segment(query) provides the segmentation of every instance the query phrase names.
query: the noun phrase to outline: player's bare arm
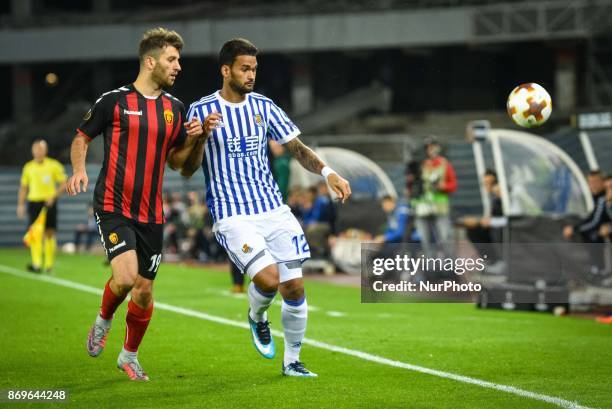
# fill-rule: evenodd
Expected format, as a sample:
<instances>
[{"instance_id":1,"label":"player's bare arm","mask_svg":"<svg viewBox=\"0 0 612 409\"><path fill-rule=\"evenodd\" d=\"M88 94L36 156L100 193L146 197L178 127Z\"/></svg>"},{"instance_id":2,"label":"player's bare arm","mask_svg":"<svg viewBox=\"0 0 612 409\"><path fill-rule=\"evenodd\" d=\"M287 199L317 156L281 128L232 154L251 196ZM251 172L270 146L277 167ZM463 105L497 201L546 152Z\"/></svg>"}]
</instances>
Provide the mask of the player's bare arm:
<instances>
[{"instance_id":1,"label":"player's bare arm","mask_svg":"<svg viewBox=\"0 0 612 409\"><path fill-rule=\"evenodd\" d=\"M29 188L27 186L21 185L19 190L18 197L17 215L18 219L25 219L26 215L25 204Z\"/></svg>"},{"instance_id":2,"label":"player's bare arm","mask_svg":"<svg viewBox=\"0 0 612 409\"><path fill-rule=\"evenodd\" d=\"M198 140L202 138L204 134L201 122L197 118L184 124L186 131L187 137L184 144L180 147L171 149L168 158L168 165L174 170L182 169L187 160L194 149Z\"/></svg>"},{"instance_id":3,"label":"player's bare arm","mask_svg":"<svg viewBox=\"0 0 612 409\"><path fill-rule=\"evenodd\" d=\"M318 174L321 174L326 165L313 150L306 146L300 139L296 137L284 145L291 154L303 167L311 172ZM348 181L343 178L333 171L327 175L323 175L326 179L330 187L334 191L338 198L343 204L351 195L351 190Z\"/></svg>"},{"instance_id":4,"label":"player's bare arm","mask_svg":"<svg viewBox=\"0 0 612 409\"><path fill-rule=\"evenodd\" d=\"M69 195L74 196L82 191L86 193L88 184L88 177L86 171L86 156L89 144L89 140L83 135L77 134L73 140L71 147L71 153L70 153L73 172L72 176L68 180L66 184L66 190Z\"/></svg>"},{"instance_id":5,"label":"player's bare arm","mask_svg":"<svg viewBox=\"0 0 612 409\"><path fill-rule=\"evenodd\" d=\"M190 177L202 164L205 143L212 131L219 123L222 119L222 115L216 111L206 117L202 126L204 134L204 138L200 138L196 143L197 144L181 168L181 175L185 177Z\"/></svg>"},{"instance_id":6,"label":"player's bare arm","mask_svg":"<svg viewBox=\"0 0 612 409\"><path fill-rule=\"evenodd\" d=\"M196 142L195 146L181 168L180 174L184 177L191 177L195 172L201 165L203 160L204 148L206 139L199 138Z\"/></svg>"}]
</instances>

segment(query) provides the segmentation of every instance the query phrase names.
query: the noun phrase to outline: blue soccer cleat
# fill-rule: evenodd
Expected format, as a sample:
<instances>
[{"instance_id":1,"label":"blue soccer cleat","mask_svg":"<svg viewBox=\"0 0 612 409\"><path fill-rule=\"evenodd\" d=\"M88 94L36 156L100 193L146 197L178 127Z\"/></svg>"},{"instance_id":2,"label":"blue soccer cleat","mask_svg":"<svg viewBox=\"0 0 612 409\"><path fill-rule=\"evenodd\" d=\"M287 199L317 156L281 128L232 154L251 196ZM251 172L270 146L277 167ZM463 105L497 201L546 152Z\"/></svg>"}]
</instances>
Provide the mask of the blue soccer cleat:
<instances>
[{"instance_id":1,"label":"blue soccer cleat","mask_svg":"<svg viewBox=\"0 0 612 409\"><path fill-rule=\"evenodd\" d=\"M270 325L269 321L259 322L255 322L250 316L250 309L248 315L248 317L253 343L256 349L264 358L271 359L275 357L276 350L275 349L275 345L270 332Z\"/></svg>"},{"instance_id":2,"label":"blue soccer cleat","mask_svg":"<svg viewBox=\"0 0 612 409\"><path fill-rule=\"evenodd\" d=\"M282 369L282 373L284 376L301 377L317 377L318 375L306 369L303 363L299 361L296 361L286 366L283 363Z\"/></svg>"}]
</instances>

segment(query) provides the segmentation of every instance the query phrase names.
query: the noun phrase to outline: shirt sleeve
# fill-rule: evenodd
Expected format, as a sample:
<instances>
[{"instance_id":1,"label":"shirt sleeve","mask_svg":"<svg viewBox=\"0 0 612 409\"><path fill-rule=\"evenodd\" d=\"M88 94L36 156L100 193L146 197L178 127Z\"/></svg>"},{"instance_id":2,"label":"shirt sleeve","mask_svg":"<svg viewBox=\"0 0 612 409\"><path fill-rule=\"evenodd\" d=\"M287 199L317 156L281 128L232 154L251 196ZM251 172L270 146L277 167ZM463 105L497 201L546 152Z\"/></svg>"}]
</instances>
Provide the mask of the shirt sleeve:
<instances>
[{"instance_id":1,"label":"shirt sleeve","mask_svg":"<svg viewBox=\"0 0 612 409\"><path fill-rule=\"evenodd\" d=\"M273 103L270 103L270 107L268 119L268 136L273 140L281 144L284 144L290 141L302 133L297 127L289 118L284 111Z\"/></svg>"},{"instance_id":2,"label":"shirt sleeve","mask_svg":"<svg viewBox=\"0 0 612 409\"><path fill-rule=\"evenodd\" d=\"M445 182L446 190L445 188L446 193L452 193L456 191L457 189L457 180L455 171L453 167L450 162L446 162Z\"/></svg>"},{"instance_id":3,"label":"shirt sleeve","mask_svg":"<svg viewBox=\"0 0 612 409\"><path fill-rule=\"evenodd\" d=\"M186 117L187 122L191 121L193 119L197 119L201 122L203 122L203 118L200 118L200 115L196 106L196 102L195 102L190 105L190 106L187 112Z\"/></svg>"},{"instance_id":4,"label":"shirt sleeve","mask_svg":"<svg viewBox=\"0 0 612 409\"><path fill-rule=\"evenodd\" d=\"M178 133L171 146L172 148L179 147L183 145L187 137L186 130L184 125L188 120L186 122L186 113L184 104L180 103L179 106L179 118L178 127L179 125Z\"/></svg>"},{"instance_id":5,"label":"shirt sleeve","mask_svg":"<svg viewBox=\"0 0 612 409\"><path fill-rule=\"evenodd\" d=\"M112 94L103 94L93 105L90 109L84 116L82 121L76 131L80 134L91 140L103 132L111 119L112 113L114 106Z\"/></svg>"}]
</instances>

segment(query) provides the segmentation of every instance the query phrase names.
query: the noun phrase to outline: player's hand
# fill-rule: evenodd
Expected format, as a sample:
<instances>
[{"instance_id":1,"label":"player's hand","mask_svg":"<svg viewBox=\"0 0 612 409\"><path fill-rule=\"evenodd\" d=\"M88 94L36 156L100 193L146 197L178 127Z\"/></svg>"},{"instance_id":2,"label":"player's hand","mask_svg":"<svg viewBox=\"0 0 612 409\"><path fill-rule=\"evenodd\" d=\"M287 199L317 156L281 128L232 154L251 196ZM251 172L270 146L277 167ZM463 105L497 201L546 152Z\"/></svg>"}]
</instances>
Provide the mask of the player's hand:
<instances>
[{"instance_id":1,"label":"player's hand","mask_svg":"<svg viewBox=\"0 0 612 409\"><path fill-rule=\"evenodd\" d=\"M607 223L602 225L599 230L599 234L600 236L605 238L606 237L610 234L611 230L611 224Z\"/></svg>"},{"instance_id":2,"label":"player's hand","mask_svg":"<svg viewBox=\"0 0 612 409\"><path fill-rule=\"evenodd\" d=\"M26 212L25 209L25 205L21 204L22 205L18 205L17 210L17 215L18 219L22 220L25 219Z\"/></svg>"},{"instance_id":3,"label":"player's hand","mask_svg":"<svg viewBox=\"0 0 612 409\"><path fill-rule=\"evenodd\" d=\"M572 236L574 232L573 230L574 230L572 226L565 226L565 228L563 230L563 237L567 239L570 239Z\"/></svg>"},{"instance_id":4,"label":"player's hand","mask_svg":"<svg viewBox=\"0 0 612 409\"><path fill-rule=\"evenodd\" d=\"M196 119L192 119L191 121L187 122L184 124L186 131L187 136L190 138L198 138L205 134L204 133L201 122L200 121Z\"/></svg>"},{"instance_id":5,"label":"player's hand","mask_svg":"<svg viewBox=\"0 0 612 409\"><path fill-rule=\"evenodd\" d=\"M75 173L68 179L66 188L69 195L74 196L82 191L86 193L88 184L88 177L85 171Z\"/></svg>"},{"instance_id":6,"label":"player's hand","mask_svg":"<svg viewBox=\"0 0 612 409\"><path fill-rule=\"evenodd\" d=\"M204 122L203 127L204 132L208 135L216 128L220 126L222 123L222 115L218 112L213 112L205 118Z\"/></svg>"},{"instance_id":7,"label":"player's hand","mask_svg":"<svg viewBox=\"0 0 612 409\"><path fill-rule=\"evenodd\" d=\"M476 217L468 216L466 217L464 217L461 221L464 227L465 226L467 228L474 228L478 226L479 225L479 221Z\"/></svg>"},{"instance_id":8,"label":"player's hand","mask_svg":"<svg viewBox=\"0 0 612 409\"><path fill-rule=\"evenodd\" d=\"M55 197L49 199L45 202L45 206L48 208L50 208L54 203L56 199Z\"/></svg>"},{"instance_id":9,"label":"player's hand","mask_svg":"<svg viewBox=\"0 0 612 409\"><path fill-rule=\"evenodd\" d=\"M327 182L338 198L343 203L348 200L352 193L348 181L343 178L336 173L331 173L327 178Z\"/></svg>"}]
</instances>

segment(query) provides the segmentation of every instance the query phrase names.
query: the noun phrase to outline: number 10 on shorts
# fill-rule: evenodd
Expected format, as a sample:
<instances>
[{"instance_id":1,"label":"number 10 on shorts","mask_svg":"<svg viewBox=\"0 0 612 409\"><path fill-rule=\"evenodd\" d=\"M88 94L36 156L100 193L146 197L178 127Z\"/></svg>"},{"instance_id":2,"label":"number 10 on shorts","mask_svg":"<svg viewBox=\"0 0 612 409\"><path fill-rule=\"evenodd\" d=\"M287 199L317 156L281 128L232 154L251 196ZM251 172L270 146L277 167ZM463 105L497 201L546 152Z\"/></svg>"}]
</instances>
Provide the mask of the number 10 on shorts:
<instances>
[{"instance_id":1,"label":"number 10 on shorts","mask_svg":"<svg viewBox=\"0 0 612 409\"><path fill-rule=\"evenodd\" d=\"M310 252L310 250L304 234L300 234L302 235L292 237L292 241L294 245L296 253L296 255L299 255Z\"/></svg>"}]
</instances>

